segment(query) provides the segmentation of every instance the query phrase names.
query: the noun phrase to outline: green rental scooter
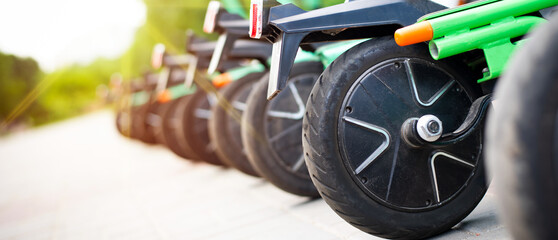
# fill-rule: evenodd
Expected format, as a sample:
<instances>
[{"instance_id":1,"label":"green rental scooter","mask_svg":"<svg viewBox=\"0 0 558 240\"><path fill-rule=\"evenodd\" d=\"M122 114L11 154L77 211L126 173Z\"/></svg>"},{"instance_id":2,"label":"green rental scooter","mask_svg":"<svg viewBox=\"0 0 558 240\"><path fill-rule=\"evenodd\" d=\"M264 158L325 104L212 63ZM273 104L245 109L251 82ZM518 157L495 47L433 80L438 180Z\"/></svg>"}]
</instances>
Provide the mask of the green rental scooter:
<instances>
[{"instance_id":1,"label":"green rental scooter","mask_svg":"<svg viewBox=\"0 0 558 240\"><path fill-rule=\"evenodd\" d=\"M483 119L491 101L491 81L478 84L475 80L483 79L483 73L489 71L482 51L471 51L460 56L437 61L431 57L427 45L420 44L404 47L396 46L393 35L396 29L412 24L423 15L444 8L429 1L387 1L349 1L340 6L307 12L300 11L292 6L271 7L255 4L255 12L263 19L255 25L256 32L275 42L273 57L278 64L272 64L272 78L268 95L270 99L285 86L284 75L290 68L294 46L319 41L331 41L369 37L374 37L350 49L334 61L321 76L314 87L308 100L303 125L304 151L306 163L313 181L325 201L345 220L363 231L386 238L407 239L425 238L448 230L468 215L483 197L487 188L483 160ZM456 10L447 10L429 16L450 16ZM480 2L458 8L465 9L490 5ZM450 39L462 31L444 37ZM478 18L469 17L461 22Z\"/></svg>"},{"instance_id":2,"label":"green rental scooter","mask_svg":"<svg viewBox=\"0 0 558 240\"><path fill-rule=\"evenodd\" d=\"M315 183L327 202L339 215L359 229L382 237L408 239L425 238L448 230L469 214L482 198L487 188L483 159L483 143L484 117L490 105L494 78L498 77L509 55L504 55L522 43L524 34L533 26L544 21L541 10L556 4L551 1L489 1L476 2L456 8L427 15L419 19L419 24L399 30L395 35L374 38L355 47L339 57L324 73L312 91L313 97L308 101L304 129L306 160ZM433 38L429 47L421 42L431 40L424 37L424 20L430 22ZM286 18L272 21L279 29L294 22ZM409 36L418 44L398 48L394 40L401 45L412 43L407 41ZM287 28L282 36L297 33ZM384 1L395 5L401 1ZM341 29L337 36L348 30ZM304 41L310 37L298 37ZM354 5L363 4L355 0Z\"/></svg>"}]
</instances>

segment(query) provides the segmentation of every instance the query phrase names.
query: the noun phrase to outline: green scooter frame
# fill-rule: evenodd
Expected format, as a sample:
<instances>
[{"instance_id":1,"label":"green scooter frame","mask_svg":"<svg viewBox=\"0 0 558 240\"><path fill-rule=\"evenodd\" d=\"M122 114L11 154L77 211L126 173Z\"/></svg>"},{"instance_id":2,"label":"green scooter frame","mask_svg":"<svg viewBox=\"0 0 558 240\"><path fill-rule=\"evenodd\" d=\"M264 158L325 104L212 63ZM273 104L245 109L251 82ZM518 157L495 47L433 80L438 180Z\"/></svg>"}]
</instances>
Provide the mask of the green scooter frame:
<instances>
[{"instance_id":1,"label":"green scooter frame","mask_svg":"<svg viewBox=\"0 0 558 240\"><path fill-rule=\"evenodd\" d=\"M304 157L314 184L325 200L341 217L361 230L381 237L406 239L425 238L448 230L470 213L482 198L487 188L482 157L482 121L491 98L483 96L482 89L470 80L476 77L468 74L469 66L458 59L446 59L437 63L429 54L428 49L424 44L405 48L397 48L392 35L398 27L413 24L420 16L438 9L428 1L378 1L374 2L354 1L326 10L304 12L276 13L273 7L269 10L268 23L263 25L269 30L266 37L275 43L273 69L288 69L294 45L311 42L374 37L350 49L334 61L321 76L314 87L307 103L303 124ZM282 88L283 80L278 73L277 82L270 85L269 97ZM413 16L411 22L400 13L427 11ZM315 19L334 19L341 18L342 24L333 25L332 21L319 21ZM382 14L370 14L377 10ZM355 14L349 18L348 12Z\"/></svg>"}]
</instances>

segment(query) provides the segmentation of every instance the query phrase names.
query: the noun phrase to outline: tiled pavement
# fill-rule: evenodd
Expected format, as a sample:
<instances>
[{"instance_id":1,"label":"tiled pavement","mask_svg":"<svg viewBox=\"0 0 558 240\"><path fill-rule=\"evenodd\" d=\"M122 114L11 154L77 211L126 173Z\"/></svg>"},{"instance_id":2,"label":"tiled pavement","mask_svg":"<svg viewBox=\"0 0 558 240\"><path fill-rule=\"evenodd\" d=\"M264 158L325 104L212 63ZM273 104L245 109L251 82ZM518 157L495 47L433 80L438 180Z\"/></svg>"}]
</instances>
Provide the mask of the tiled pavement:
<instances>
[{"instance_id":1,"label":"tiled pavement","mask_svg":"<svg viewBox=\"0 0 558 240\"><path fill-rule=\"evenodd\" d=\"M123 138L116 131L113 125L113 115L109 112L100 112L72 120L0 138L0 239L219 239L377 239L350 226L332 212L323 200L311 200L285 193L260 179L253 178L232 170L226 170L201 164L194 164L180 159L162 147L146 145ZM493 194L489 191L482 203L468 218L449 232L436 238L443 239L508 239L506 231L498 222L495 213Z\"/></svg>"}]
</instances>

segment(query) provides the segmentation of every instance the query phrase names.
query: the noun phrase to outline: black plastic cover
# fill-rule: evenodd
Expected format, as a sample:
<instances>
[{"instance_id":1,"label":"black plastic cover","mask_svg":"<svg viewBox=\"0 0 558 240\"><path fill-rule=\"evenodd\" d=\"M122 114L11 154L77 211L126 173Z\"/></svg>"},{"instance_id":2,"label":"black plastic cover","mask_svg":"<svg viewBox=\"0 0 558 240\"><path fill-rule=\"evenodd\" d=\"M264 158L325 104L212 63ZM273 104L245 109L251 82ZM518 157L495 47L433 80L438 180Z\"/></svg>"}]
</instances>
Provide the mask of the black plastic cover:
<instances>
[{"instance_id":1,"label":"black plastic cover","mask_svg":"<svg viewBox=\"0 0 558 240\"><path fill-rule=\"evenodd\" d=\"M264 37L276 45L273 50L273 57L270 75L270 84L268 92L268 99L272 98L285 87L300 44L368 38L389 35L394 33L396 29L415 23L418 18L429 13L445 9L445 7L427 0L374 0L372 1L352 1L316 10L305 12L292 4L278 6L270 8L268 32Z\"/></svg>"}]
</instances>

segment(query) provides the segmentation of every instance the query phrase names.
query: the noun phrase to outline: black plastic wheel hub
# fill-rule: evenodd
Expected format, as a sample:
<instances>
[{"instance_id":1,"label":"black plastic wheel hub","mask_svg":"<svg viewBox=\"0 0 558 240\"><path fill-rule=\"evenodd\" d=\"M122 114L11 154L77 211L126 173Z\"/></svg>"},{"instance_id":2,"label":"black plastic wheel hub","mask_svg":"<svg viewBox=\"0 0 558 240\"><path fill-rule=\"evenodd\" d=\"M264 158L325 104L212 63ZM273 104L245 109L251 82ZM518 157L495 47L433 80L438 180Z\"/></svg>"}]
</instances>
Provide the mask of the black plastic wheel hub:
<instances>
[{"instance_id":1,"label":"black plastic wheel hub","mask_svg":"<svg viewBox=\"0 0 558 240\"><path fill-rule=\"evenodd\" d=\"M443 123L444 133L456 130L465 119L473 99L473 95L448 73L431 62L416 58L401 58L386 61L376 65L360 76L348 91L341 107L338 122L338 141L344 163L357 184L371 197L389 207L405 211L423 211L440 206L457 196L474 174L481 154L481 130L457 143L443 146L427 145L415 146L402 139L402 127L407 120L431 114L439 118Z\"/></svg>"}]
</instances>

